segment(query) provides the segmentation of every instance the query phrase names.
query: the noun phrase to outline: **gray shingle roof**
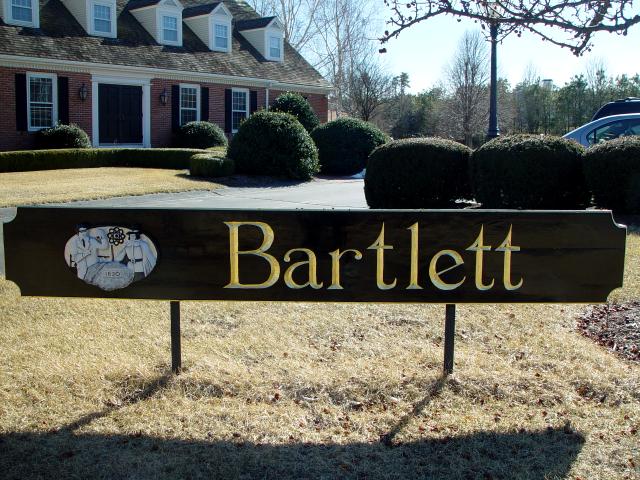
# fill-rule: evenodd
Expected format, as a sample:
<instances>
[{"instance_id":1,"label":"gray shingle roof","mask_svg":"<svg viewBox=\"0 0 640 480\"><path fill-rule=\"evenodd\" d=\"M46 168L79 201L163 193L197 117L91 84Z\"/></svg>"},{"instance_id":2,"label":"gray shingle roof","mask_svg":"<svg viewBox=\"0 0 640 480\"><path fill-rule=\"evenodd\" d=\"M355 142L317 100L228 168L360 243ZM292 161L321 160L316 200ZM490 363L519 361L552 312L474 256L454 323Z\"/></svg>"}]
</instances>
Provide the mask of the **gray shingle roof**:
<instances>
[{"instance_id":1,"label":"gray shingle roof","mask_svg":"<svg viewBox=\"0 0 640 480\"><path fill-rule=\"evenodd\" d=\"M214 10L221 2L212 3L194 6L183 9L183 18L188 18L196 16L203 15L207 14Z\"/></svg>"},{"instance_id":2,"label":"gray shingle roof","mask_svg":"<svg viewBox=\"0 0 640 480\"><path fill-rule=\"evenodd\" d=\"M244 20L240 20L236 21L236 29L239 31L255 29L267 27L272 21L276 17L272 16L270 17L266 17Z\"/></svg>"},{"instance_id":3,"label":"gray shingle roof","mask_svg":"<svg viewBox=\"0 0 640 480\"><path fill-rule=\"evenodd\" d=\"M284 51L284 62L268 62L235 28L232 40L232 53L213 52L183 23L183 47L160 45L153 38L139 23L127 8L128 0L117 0L118 34L116 39L89 36L60 0L40 0L40 28L36 29L6 25L0 19L0 54L34 57L114 65L147 67L190 72L255 78L315 87L329 87L328 83L298 52L285 42ZM257 13L243 0L224 0L224 4L231 12L235 21L258 19ZM187 8L212 4L211 0L183 0L182 4Z\"/></svg>"}]
</instances>

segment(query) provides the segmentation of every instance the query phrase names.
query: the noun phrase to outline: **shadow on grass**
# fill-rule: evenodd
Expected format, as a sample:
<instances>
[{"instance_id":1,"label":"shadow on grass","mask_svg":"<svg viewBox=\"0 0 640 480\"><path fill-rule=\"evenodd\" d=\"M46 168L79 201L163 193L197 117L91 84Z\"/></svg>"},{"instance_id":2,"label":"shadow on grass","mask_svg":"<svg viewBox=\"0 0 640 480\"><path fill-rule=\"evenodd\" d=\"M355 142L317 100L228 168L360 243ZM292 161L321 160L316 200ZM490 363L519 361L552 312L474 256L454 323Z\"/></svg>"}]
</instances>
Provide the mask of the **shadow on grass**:
<instances>
[{"instance_id":1,"label":"shadow on grass","mask_svg":"<svg viewBox=\"0 0 640 480\"><path fill-rule=\"evenodd\" d=\"M147 384L127 384L133 391L122 398L118 405L83 417L58 430L40 433L11 432L0 435L0 469L3 479L70 478L115 479L209 478L232 479L314 479L318 478L385 479L435 478L522 479L540 480L565 477L585 442L582 435L561 429L496 433L486 432L442 438L425 438L418 441L404 442L396 438L408 423L422 412L431 400L439 394L447 381L444 376L435 381L424 398L378 441L343 443L309 443L292 440L279 444L266 444L243 441L241 436L233 439L216 439L216 432L209 432L206 440L191 440L141 435L79 434L74 431L125 406L150 399L172 382L172 375L164 375Z\"/></svg>"},{"instance_id":2,"label":"shadow on grass","mask_svg":"<svg viewBox=\"0 0 640 480\"><path fill-rule=\"evenodd\" d=\"M130 435L74 434L66 430L55 433L10 433L0 436L0 466L4 479L42 478L143 479L171 478L276 479L328 478L381 479L441 478L520 479L540 480L565 477L578 454L584 441L582 436L555 430L503 433L478 432L472 435L452 437L441 440L428 439L389 446L380 443L308 443L262 444L225 440L193 441Z\"/></svg>"}]
</instances>

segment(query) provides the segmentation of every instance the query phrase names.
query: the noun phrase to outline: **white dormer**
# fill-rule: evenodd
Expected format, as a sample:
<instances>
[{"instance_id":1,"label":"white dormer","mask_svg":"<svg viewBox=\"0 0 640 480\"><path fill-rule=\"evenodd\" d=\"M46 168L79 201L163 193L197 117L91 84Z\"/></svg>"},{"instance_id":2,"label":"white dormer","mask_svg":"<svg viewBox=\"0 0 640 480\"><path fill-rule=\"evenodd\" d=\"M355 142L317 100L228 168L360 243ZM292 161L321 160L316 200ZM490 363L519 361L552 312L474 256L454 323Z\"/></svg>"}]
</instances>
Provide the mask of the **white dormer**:
<instances>
[{"instance_id":1,"label":"white dormer","mask_svg":"<svg viewBox=\"0 0 640 480\"><path fill-rule=\"evenodd\" d=\"M117 38L117 19L116 0L63 0L61 1L89 35L113 38Z\"/></svg>"},{"instance_id":2,"label":"white dormer","mask_svg":"<svg viewBox=\"0 0 640 480\"><path fill-rule=\"evenodd\" d=\"M183 17L184 21L191 29L208 47L211 51L231 52L232 40L232 14L222 2L216 2L210 4L197 6L188 8L183 11Z\"/></svg>"},{"instance_id":3,"label":"white dormer","mask_svg":"<svg viewBox=\"0 0 640 480\"><path fill-rule=\"evenodd\" d=\"M139 22L154 38L160 44L174 46L182 46L182 17L183 7L179 0L170 0L150 1L142 0L129 3L129 9L132 14Z\"/></svg>"},{"instance_id":4,"label":"white dormer","mask_svg":"<svg viewBox=\"0 0 640 480\"><path fill-rule=\"evenodd\" d=\"M39 0L2 0L2 8L0 8L0 15L3 21L7 24L26 27L39 28Z\"/></svg>"},{"instance_id":5,"label":"white dormer","mask_svg":"<svg viewBox=\"0 0 640 480\"><path fill-rule=\"evenodd\" d=\"M236 27L249 42L263 55L265 59L272 61L283 61L284 57L284 30L280 21L275 16L248 20L243 20L236 22Z\"/></svg>"}]
</instances>

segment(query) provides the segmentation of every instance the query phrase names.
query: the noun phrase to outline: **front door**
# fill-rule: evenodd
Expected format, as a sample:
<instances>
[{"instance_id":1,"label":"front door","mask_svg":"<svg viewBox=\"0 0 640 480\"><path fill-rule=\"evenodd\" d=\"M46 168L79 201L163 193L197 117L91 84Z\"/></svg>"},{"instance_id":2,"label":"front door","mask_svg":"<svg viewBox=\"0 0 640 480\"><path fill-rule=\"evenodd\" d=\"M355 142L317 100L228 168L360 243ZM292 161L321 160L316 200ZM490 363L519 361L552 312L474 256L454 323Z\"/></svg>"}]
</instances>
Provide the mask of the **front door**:
<instances>
[{"instance_id":1,"label":"front door","mask_svg":"<svg viewBox=\"0 0 640 480\"><path fill-rule=\"evenodd\" d=\"M142 108L142 87L137 86L106 84L99 84L99 136L100 144L143 144Z\"/></svg>"}]
</instances>

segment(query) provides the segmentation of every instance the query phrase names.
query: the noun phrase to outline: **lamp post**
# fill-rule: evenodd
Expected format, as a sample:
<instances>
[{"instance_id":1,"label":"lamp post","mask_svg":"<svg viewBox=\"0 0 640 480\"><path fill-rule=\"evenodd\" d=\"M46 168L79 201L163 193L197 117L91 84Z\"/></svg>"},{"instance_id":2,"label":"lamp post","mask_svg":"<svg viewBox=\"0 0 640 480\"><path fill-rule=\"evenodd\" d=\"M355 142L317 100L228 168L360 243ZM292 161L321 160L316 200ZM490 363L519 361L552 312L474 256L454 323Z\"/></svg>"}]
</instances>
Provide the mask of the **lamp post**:
<instances>
[{"instance_id":1,"label":"lamp post","mask_svg":"<svg viewBox=\"0 0 640 480\"><path fill-rule=\"evenodd\" d=\"M497 39L499 31L499 15L496 9L495 2L488 2L487 7L487 14L491 17L490 28L491 53L490 90L489 128L485 139L490 140L499 136L500 132L498 125L497 110Z\"/></svg>"}]
</instances>

